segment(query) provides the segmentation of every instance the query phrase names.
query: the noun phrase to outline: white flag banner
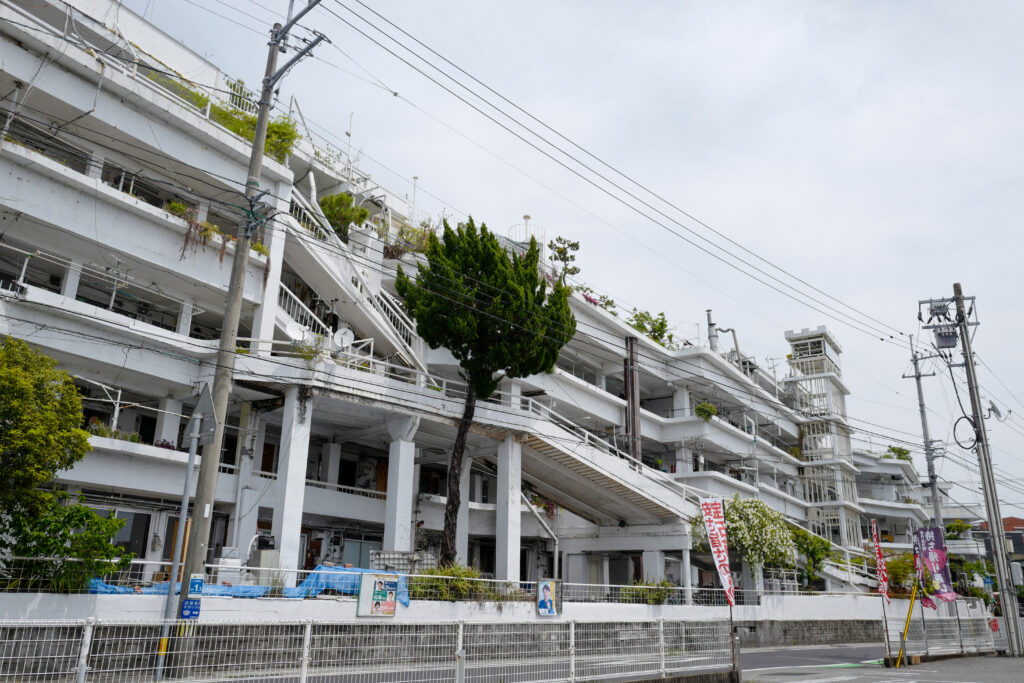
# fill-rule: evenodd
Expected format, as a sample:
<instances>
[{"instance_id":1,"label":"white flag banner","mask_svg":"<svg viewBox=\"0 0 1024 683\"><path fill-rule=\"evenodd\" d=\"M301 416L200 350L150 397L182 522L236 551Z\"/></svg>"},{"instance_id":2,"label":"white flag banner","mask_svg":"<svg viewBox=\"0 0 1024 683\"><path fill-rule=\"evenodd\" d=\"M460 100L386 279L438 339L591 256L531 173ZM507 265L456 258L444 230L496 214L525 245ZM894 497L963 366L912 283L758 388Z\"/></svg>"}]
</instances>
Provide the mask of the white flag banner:
<instances>
[{"instance_id":1,"label":"white flag banner","mask_svg":"<svg viewBox=\"0 0 1024 683\"><path fill-rule=\"evenodd\" d=\"M876 569L878 584L878 592L891 604L888 588L889 581L885 559L882 553L876 519L872 519L872 534L876 558Z\"/></svg>"},{"instance_id":2,"label":"white flag banner","mask_svg":"<svg viewBox=\"0 0 1024 683\"><path fill-rule=\"evenodd\" d=\"M700 504L710 549L716 565L727 600L730 606L734 605L734 587L729 563L726 522L724 516L724 500L720 498L701 498Z\"/></svg>"}]
</instances>

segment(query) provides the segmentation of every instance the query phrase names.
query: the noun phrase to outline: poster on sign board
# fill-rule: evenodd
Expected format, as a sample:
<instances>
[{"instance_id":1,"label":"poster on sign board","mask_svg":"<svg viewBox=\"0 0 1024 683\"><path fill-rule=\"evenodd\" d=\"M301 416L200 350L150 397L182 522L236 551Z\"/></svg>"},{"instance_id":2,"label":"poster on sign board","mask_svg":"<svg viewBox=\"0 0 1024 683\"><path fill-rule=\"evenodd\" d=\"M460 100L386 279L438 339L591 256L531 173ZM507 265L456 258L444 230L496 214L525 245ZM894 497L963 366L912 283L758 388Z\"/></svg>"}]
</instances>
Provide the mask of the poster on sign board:
<instances>
[{"instance_id":1,"label":"poster on sign board","mask_svg":"<svg viewBox=\"0 0 1024 683\"><path fill-rule=\"evenodd\" d=\"M399 577L394 574L385 574L363 573L360 578L360 588L357 606L357 616L364 617L394 617L396 610L396 599Z\"/></svg>"}]
</instances>

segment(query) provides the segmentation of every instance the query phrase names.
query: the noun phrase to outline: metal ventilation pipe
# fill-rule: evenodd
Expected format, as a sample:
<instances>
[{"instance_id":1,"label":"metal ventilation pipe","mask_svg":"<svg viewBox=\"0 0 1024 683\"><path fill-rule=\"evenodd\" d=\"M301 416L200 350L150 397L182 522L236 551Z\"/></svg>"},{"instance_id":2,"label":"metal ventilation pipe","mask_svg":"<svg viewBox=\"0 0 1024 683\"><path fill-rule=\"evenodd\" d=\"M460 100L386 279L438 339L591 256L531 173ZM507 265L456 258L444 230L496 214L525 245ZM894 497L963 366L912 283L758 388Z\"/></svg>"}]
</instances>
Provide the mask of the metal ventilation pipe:
<instances>
[{"instance_id":1,"label":"metal ventilation pipe","mask_svg":"<svg viewBox=\"0 0 1024 683\"><path fill-rule=\"evenodd\" d=\"M712 351L717 352L718 350L718 332L715 324L712 319L712 313L711 309L706 309L708 328L708 334L709 346Z\"/></svg>"}]
</instances>

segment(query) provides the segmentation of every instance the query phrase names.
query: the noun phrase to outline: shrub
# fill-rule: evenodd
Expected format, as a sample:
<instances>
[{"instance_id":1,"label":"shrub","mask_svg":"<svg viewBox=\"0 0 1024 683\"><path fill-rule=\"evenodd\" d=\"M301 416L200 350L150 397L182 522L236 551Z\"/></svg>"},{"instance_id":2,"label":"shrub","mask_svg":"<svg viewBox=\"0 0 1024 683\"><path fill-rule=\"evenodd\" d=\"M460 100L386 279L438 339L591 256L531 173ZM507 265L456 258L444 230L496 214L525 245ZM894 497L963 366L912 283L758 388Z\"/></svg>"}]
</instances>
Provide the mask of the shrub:
<instances>
[{"instance_id":1,"label":"shrub","mask_svg":"<svg viewBox=\"0 0 1024 683\"><path fill-rule=\"evenodd\" d=\"M268 122L265 150L265 154L283 164L286 157L290 154L295 143L299 137L297 126L293 120L285 116ZM233 108L215 104L211 106L210 119L239 136L250 141L254 141L257 118L254 114L249 114Z\"/></svg>"},{"instance_id":2,"label":"shrub","mask_svg":"<svg viewBox=\"0 0 1024 683\"><path fill-rule=\"evenodd\" d=\"M717 415L717 408L712 404L708 402L701 402L696 405L694 409L695 415L707 422L711 420L711 418Z\"/></svg>"},{"instance_id":3,"label":"shrub","mask_svg":"<svg viewBox=\"0 0 1024 683\"><path fill-rule=\"evenodd\" d=\"M658 605L665 604L672 592L673 584L666 579L659 582L647 581L635 581L628 585L622 587L619 592L620 602L637 604Z\"/></svg>"},{"instance_id":4,"label":"shrub","mask_svg":"<svg viewBox=\"0 0 1024 683\"><path fill-rule=\"evenodd\" d=\"M179 217L184 217L190 208L184 203L176 199L167 201L164 207L165 211Z\"/></svg>"},{"instance_id":5,"label":"shrub","mask_svg":"<svg viewBox=\"0 0 1024 683\"><path fill-rule=\"evenodd\" d=\"M427 570L416 576L409 577L408 584L410 599L419 600L447 601L478 600L503 600L502 596L490 582L481 581L481 573L475 568L456 565Z\"/></svg>"}]
</instances>

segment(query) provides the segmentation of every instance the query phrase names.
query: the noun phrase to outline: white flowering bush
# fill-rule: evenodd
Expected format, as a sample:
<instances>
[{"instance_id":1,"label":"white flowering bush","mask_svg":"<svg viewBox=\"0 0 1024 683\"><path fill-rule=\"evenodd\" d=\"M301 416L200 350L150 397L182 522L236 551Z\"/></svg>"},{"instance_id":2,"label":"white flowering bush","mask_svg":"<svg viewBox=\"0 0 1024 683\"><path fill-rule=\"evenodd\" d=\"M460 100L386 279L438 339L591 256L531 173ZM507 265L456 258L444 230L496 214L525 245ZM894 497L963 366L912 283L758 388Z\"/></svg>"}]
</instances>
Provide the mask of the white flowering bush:
<instances>
[{"instance_id":1,"label":"white flowering bush","mask_svg":"<svg viewBox=\"0 0 1024 683\"><path fill-rule=\"evenodd\" d=\"M776 567L793 566L796 550L793 536L782 514L774 510L759 499L742 499L737 495L733 499L725 501L725 515L728 547L750 565L758 567ZM693 537L699 546L707 547L706 532L702 515L698 515L692 522Z\"/></svg>"}]
</instances>

